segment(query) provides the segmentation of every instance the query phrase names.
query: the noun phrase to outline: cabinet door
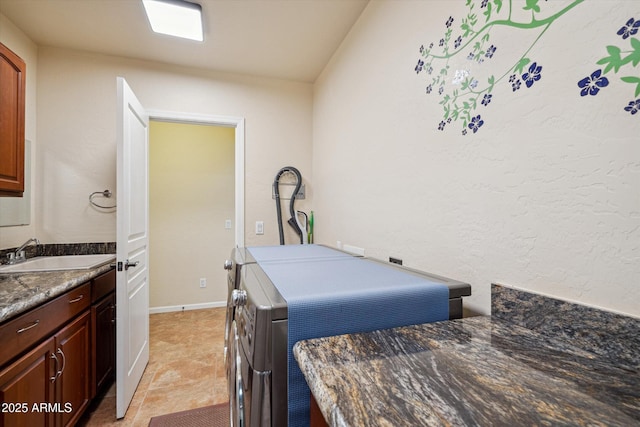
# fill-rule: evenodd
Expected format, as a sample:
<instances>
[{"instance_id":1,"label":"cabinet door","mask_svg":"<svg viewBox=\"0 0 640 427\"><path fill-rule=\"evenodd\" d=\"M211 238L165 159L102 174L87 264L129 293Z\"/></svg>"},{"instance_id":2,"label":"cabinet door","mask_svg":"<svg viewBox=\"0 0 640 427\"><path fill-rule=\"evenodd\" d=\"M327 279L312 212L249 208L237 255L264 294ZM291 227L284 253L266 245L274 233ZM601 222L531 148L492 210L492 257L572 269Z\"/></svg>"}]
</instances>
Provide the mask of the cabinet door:
<instances>
[{"instance_id":1,"label":"cabinet door","mask_svg":"<svg viewBox=\"0 0 640 427\"><path fill-rule=\"evenodd\" d=\"M2 407L0 414L0 425L7 427L22 426L26 427L39 426L53 426L53 413L50 403L54 402L54 395L55 379L57 368L54 355L54 339L50 338L1 371L0 376L0 400Z\"/></svg>"},{"instance_id":2,"label":"cabinet door","mask_svg":"<svg viewBox=\"0 0 640 427\"><path fill-rule=\"evenodd\" d=\"M0 42L0 91L1 95L0 100L0 154L0 196L22 196L24 189L24 153L25 121L25 72L26 66L23 60Z\"/></svg>"},{"instance_id":3,"label":"cabinet door","mask_svg":"<svg viewBox=\"0 0 640 427\"><path fill-rule=\"evenodd\" d=\"M90 374L90 310L87 311L61 330L55 335L56 353L62 364L62 372L57 380L56 401L60 403L62 409L58 414L58 420L57 424L63 426L74 425L87 407L90 399L90 390L89 386Z\"/></svg>"},{"instance_id":4,"label":"cabinet door","mask_svg":"<svg viewBox=\"0 0 640 427\"><path fill-rule=\"evenodd\" d=\"M92 398L106 385L110 383L114 378L115 370L115 294L113 291L109 296L105 297L101 302L92 306L92 364Z\"/></svg>"}]
</instances>

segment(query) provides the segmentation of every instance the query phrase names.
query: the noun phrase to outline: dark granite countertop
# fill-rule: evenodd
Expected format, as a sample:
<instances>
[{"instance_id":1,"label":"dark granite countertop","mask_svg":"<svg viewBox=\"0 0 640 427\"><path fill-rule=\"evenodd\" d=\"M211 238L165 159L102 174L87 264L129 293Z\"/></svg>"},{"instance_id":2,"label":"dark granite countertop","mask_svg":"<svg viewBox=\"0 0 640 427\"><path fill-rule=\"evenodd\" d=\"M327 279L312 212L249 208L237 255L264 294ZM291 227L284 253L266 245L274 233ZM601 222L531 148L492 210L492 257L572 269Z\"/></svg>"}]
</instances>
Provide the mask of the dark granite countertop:
<instances>
[{"instance_id":1,"label":"dark granite countertop","mask_svg":"<svg viewBox=\"0 0 640 427\"><path fill-rule=\"evenodd\" d=\"M39 272L29 273L0 274L0 324L16 316L48 301L108 271L112 268L107 264L97 268L86 270L74 270Z\"/></svg>"},{"instance_id":2,"label":"dark granite countertop","mask_svg":"<svg viewBox=\"0 0 640 427\"><path fill-rule=\"evenodd\" d=\"M330 426L495 426L536 425L626 426L640 425L640 320L571 304L495 285L492 289L492 317L478 317L371 332L301 341L294 346L294 355L325 418ZM598 318L604 323L590 331L573 324L572 313L579 313L588 325ZM537 325L523 324L533 318L538 318ZM526 311L527 316L517 310L517 306Z\"/></svg>"}]
</instances>

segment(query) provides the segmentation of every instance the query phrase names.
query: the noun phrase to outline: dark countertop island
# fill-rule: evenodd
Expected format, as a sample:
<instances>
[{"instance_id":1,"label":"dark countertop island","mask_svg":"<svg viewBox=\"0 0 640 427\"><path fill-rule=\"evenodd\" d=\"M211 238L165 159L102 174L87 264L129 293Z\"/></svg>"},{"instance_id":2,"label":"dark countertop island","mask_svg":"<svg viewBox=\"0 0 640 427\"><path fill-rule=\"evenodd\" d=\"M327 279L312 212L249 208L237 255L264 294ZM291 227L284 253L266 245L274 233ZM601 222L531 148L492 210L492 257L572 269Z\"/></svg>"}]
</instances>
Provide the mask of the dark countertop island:
<instances>
[{"instance_id":1,"label":"dark countertop island","mask_svg":"<svg viewBox=\"0 0 640 427\"><path fill-rule=\"evenodd\" d=\"M469 318L386 330L301 341L294 348L294 354L327 423L332 426L493 426L538 425L561 426L640 426L640 320L496 285L492 286L492 316Z\"/></svg>"}]
</instances>

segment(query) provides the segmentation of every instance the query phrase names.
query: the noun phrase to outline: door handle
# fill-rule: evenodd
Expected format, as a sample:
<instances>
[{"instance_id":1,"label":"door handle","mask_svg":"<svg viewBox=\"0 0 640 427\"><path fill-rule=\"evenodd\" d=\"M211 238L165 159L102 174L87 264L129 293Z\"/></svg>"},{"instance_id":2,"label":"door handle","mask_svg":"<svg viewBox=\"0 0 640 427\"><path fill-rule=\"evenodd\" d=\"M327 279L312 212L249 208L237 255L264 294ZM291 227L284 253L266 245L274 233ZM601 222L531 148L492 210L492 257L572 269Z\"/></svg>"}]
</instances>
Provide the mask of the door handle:
<instances>
[{"instance_id":1,"label":"door handle","mask_svg":"<svg viewBox=\"0 0 640 427\"><path fill-rule=\"evenodd\" d=\"M64 371L66 366L66 358L63 352L59 347L56 352L62 356L62 369L60 369L56 375L56 378L61 375Z\"/></svg>"},{"instance_id":2,"label":"door handle","mask_svg":"<svg viewBox=\"0 0 640 427\"><path fill-rule=\"evenodd\" d=\"M54 367L55 372L54 372L53 376L50 377L50 381L53 383L57 379L58 375L57 376L58 370L58 363L59 363L58 359L55 354L56 353L51 353L50 358L54 360L55 360L55 369Z\"/></svg>"},{"instance_id":3,"label":"door handle","mask_svg":"<svg viewBox=\"0 0 640 427\"><path fill-rule=\"evenodd\" d=\"M129 268L133 268L139 265L139 261L131 262L127 259L125 262L124 266L125 270L128 270Z\"/></svg>"}]
</instances>

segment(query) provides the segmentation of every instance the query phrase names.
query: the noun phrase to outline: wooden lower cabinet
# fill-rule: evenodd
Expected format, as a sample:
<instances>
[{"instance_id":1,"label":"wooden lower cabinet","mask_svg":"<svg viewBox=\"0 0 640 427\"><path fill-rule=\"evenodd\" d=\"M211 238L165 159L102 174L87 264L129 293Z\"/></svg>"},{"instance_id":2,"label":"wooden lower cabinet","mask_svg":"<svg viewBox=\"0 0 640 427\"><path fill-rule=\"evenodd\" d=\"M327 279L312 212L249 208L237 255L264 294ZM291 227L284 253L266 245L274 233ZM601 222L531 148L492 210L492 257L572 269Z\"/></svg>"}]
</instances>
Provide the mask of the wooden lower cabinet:
<instances>
[{"instance_id":1,"label":"wooden lower cabinet","mask_svg":"<svg viewBox=\"0 0 640 427\"><path fill-rule=\"evenodd\" d=\"M95 394L113 380L115 371L115 274L112 270L7 322L0 324L0 427L61 427L74 426L82 416Z\"/></svg>"},{"instance_id":2,"label":"wooden lower cabinet","mask_svg":"<svg viewBox=\"0 0 640 427\"><path fill-rule=\"evenodd\" d=\"M62 409L57 413L58 419L56 425L62 426L75 425L91 400L90 385L90 310L86 312L56 334L56 352L61 372L56 380L56 402L61 404Z\"/></svg>"},{"instance_id":3,"label":"wooden lower cabinet","mask_svg":"<svg viewBox=\"0 0 640 427\"><path fill-rule=\"evenodd\" d=\"M54 356L56 348L54 338L50 338L42 343L0 372L0 402L2 406L0 413L0 425L26 427L39 426L48 427L54 425L54 413L44 406L54 402L56 369Z\"/></svg>"},{"instance_id":4,"label":"wooden lower cabinet","mask_svg":"<svg viewBox=\"0 0 640 427\"><path fill-rule=\"evenodd\" d=\"M115 363L116 353L115 344L116 336L115 321L116 317L115 308L115 292L111 292L110 294L97 303L92 306L91 310L92 322L91 320L92 334L92 361L91 396L93 397L102 389L113 381L115 377Z\"/></svg>"},{"instance_id":5,"label":"wooden lower cabinet","mask_svg":"<svg viewBox=\"0 0 640 427\"><path fill-rule=\"evenodd\" d=\"M90 402L90 390L89 386L90 366L89 353L90 347L90 312L87 311L57 333L0 372L0 394L1 400L0 425L4 427L15 426L74 426Z\"/></svg>"}]
</instances>

